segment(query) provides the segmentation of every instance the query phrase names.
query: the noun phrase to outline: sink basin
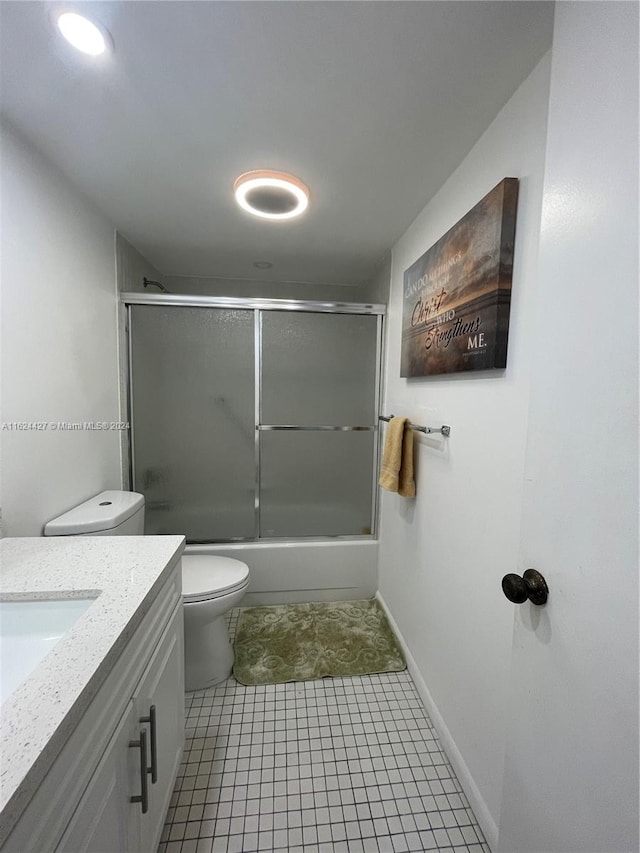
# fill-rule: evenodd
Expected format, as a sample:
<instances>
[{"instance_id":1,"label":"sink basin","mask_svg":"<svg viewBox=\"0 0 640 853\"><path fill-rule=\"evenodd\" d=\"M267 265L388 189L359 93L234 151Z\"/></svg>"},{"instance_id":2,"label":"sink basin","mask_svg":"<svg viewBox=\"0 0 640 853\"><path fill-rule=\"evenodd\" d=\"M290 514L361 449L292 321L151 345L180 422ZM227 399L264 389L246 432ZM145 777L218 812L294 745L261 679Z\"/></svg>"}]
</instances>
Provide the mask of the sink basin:
<instances>
[{"instance_id":1,"label":"sink basin","mask_svg":"<svg viewBox=\"0 0 640 853\"><path fill-rule=\"evenodd\" d=\"M15 691L53 648L66 634L93 602L95 598L82 599L35 600L23 601L0 601L0 703Z\"/></svg>"}]
</instances>

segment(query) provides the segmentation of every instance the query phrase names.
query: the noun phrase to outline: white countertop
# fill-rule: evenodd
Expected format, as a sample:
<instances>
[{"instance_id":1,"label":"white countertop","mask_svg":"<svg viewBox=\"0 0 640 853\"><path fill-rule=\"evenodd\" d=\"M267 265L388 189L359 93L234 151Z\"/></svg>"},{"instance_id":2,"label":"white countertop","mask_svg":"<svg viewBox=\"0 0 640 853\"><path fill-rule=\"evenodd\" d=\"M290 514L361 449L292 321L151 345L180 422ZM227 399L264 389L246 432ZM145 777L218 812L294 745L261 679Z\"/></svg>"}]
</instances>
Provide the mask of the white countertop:
<instances>
[{"instance_id":1,"label":"white countertop","mask_svg":"<svg viewBox=\"0 0 640 853\"><path fill-rule=\"evenodd\" d=\"M29 676L0 706L0 822L5 836L35 792L179 559L185 544L184 536L18 538L0 540L0 597L4 600L83 598L98 597Z\"/></svg>"}]
</instances>

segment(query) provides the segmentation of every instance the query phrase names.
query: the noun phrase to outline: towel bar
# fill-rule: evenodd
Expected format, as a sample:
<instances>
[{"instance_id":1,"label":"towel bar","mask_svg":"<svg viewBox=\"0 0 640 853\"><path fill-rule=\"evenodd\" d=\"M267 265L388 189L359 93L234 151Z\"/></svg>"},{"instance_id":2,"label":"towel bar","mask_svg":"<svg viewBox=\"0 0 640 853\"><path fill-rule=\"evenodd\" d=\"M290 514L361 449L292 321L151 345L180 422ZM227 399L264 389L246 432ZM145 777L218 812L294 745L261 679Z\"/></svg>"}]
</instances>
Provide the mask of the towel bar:
<instances>
[{"instance_id":1,"label":"towel bar","mask_svg":"<svg viewBox=\"0 0 640 853\"><path fill-rule=\"evenodd\" d=\"M434 433L442 434L444 436L450 436L451 428L447 425L442 425L440 428L418 425L409 422L407 425L412 430L427 434ZM379 415L378 420L388 422L395 416L393 414L389 416Z\"/></svg>"}]
</instances>

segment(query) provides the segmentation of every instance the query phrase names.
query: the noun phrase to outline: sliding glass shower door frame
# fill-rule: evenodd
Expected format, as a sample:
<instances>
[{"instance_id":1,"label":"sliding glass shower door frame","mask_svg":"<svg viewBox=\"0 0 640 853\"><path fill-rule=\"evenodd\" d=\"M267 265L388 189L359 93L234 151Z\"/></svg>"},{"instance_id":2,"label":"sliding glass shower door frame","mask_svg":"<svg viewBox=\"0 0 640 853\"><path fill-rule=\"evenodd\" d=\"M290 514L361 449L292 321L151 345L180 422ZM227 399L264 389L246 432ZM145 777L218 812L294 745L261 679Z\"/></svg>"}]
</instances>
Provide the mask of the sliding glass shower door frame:
<instances>
[{"instance_id":1,"label":"sliding glass shower door frame","mask_svg":"<svg viewBox=\"0 0 640 853\"><path fill-rule=\"evenodd\" d=\"M132 364L131 307L135 305L216 308L250 310L254 312L254 408L255 412L254 449L255 482L254 487L254 537L210 540L198 540L198 544L234 542L281 541L285 538L289 541L358 540L376 539L378 526L378 498L377 477L380 448L379 418L382 374L383 325L386 308L380 304L344 303L313 301L269 299L245 299L167 294L121 293L121 302L126 306L127 362L126 371L129 414L128 420L132 425L134 412ZM264 312L282 312L291 311L317 313L373 315L377 316L374 404L374 423L370 424L301 426L293 424L263 424L262 419L262 390L263 368L262 337ZM372 470L371 534L332 535L307 537L281 537L261 536L260 523L261 469L261 435L265 431L371 431L375 434ZM135 468L135 438L132 427L129 431L129 480L131 489L136 491Z\"/></svg>"}]
</instances>

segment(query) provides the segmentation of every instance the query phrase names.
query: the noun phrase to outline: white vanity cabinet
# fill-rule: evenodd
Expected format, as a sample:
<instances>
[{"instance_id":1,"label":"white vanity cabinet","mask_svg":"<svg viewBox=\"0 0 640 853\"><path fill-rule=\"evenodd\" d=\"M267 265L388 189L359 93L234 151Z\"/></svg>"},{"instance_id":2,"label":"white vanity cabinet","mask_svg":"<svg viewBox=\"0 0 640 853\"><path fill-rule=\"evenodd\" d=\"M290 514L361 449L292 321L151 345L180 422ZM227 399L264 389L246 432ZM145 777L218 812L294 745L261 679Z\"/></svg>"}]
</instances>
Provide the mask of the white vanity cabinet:
<instances>
[{"instance_id":1,"label":"white vanity cabinet","mask_svg":"<svg viewBox=\"0 0 640 853\"><path fill-rule=\"evenodd\" d=\"M117 661L2 848L2 853L152 853L158 845L184 745L184 683L183 614L179 563Z\"/></svg>"},{"instance_id":2,"label":"white vanity cabinet","mask_svg":"<svg viewBox=\"0 0 640 853\"><path fill-rule=\"evenodd\" d=\"M156 850L181 756L183 744L184 718L184 692L182 686L183 652L183 609L178 605L101 759L60 843L56 848L56 853L134 853L145 853Z\"/></svg>"}]
</instances>

